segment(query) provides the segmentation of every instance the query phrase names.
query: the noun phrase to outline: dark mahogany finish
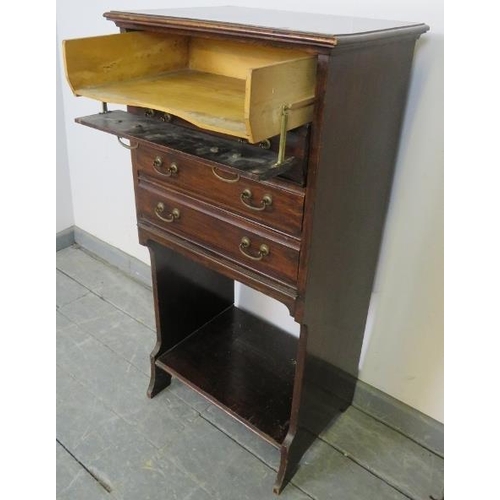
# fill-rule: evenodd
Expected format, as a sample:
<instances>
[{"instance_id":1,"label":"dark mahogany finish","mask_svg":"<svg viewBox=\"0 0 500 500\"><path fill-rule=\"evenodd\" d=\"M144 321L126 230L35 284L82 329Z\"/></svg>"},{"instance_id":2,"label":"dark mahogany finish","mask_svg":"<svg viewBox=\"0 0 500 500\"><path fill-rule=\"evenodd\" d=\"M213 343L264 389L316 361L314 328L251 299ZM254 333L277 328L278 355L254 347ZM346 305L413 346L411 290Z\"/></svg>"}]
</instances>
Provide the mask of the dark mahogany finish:
<instances>
[{"instance_id":1,"label":"dark mahogany finish","mask_svg":"<svg viewBox=\"0 0 500 500\"><path fill-rule=\"evenodd\" d=\"M151 380L147 393L150 398L170 384L170 376L156 366L156 359L190 335L195 330L201 327L208 321L232 305L234 298L234 288L232 280L174 252L149 240L148 245L151 255L153 286L157 332L157 342L151 356Z\"/></svg>"},{"instance_id":2,"label":"dark mahogany finish","mask_svg":"<svg viewBox=\"0 0 500 500\"><path fill-rule=\"evenodd\" d=\"M285 332L235 307L230 307L158 359L155 363L169 373L182 380L225 410L229 412L248 427L261 435L277 448L285 439L288 429L292 403L292 397L297 349L297 340Z\"/></svg>"},{"instance_id":3,"label":"dark mahogany finish","mask_svg":"<svg viewBox=\"0 0 500 500\"><path fill-rule=\"evenodd\" d=\"M150 178L170 189L177 190L257 222L268 227L292 235L300 236L302 227L304 196L304 189L289 183L282 182L278 179L265 182L257 182L241 176L233 170L229 171L221 167L210 167L205 163L174 151L169 151L153 148L141 147L136 150L136 161L139 177ZM262 201L267 196L271 198L271 204L262 209ZM248 190L251 194L249 200L241 197ZM175 164L175 174L171 170L171 164Z\"/></svg>"},{"instance_id":4,"label":"dark mahogany finish","mask_svg":"<svg viewBox=\"0 0 500 500\"><path fill-rule=\"evenodd\" d=\"M274 491L279 493L293 474L302 455L317 434L350 404L357 378L359 358L390 192L416 39L428 29L427 25L305 15L223 7L194 11L192 18L182 11L104 14L123 30L143 30L239 40L266 45L299 48L318 56L315 110L312 123L287 134L296 160L273 170L278 140L272 137L270 151L197 129L175 118L164 124L161 114L144 116L145 110L137 108L77 119L80 123L131 139L138 147L132 153L140 243L150 248L157 324L157 343L151 357L152 376L148 393L151 397L168 385L173 374L281 450L281 460ZM233 280L239 281L283 302L302 329L298 339L233 306ZM274 202L260 211L250 211L241 200L243 190L251 190L250 203L258 206L267 193ZM249 238L249 247L239 248L243 237ZM270 250L264 256L259 253L262 243ZM301 29L283 29L282 25L305 27ZM240 20L247 16L253 20L248 25Z\"/></svg>"},{"instance_id":5,"label":"dark mahogany finish","mask_svg":"<svg viewBox=\"0 0 500 500\"><path fill-rule=\"evenodd\" d=\"M309 145L310 123L287 132L286 152L285 157L294 159L294 161L288 163L279 169L278 173L281 178L288 179L299 185L304 185L307 172L307 165L309 154ZM131 114L141 117L147 116L150 119L165 125L165 117L164 113L157 113L153 110L132 106L128 106L127 111ZM178 117L171 115L169 123L193 130L200 131L196 126ZM269 138L269 150L273 152L277 155L279 148L279 136ZM227 135L217 133L213 131L205 131L204 134L218 138L229 138ZM258 156L261 156L264 144L260 143L255 145L250 145L253 151L258 152ZM220 157L213 156L217 162L220 162ZM264 174L268 179L270 172L264 172ZM234 145L234 139L230 138L233 145ZM129 117L132 121L135 118ZM244 173L243 176L247 177Z\"/></svg>"},{"instance_id":6,"label":"dark mahogany finish","mask_svg":"<svg viewBox=\"0 0 500 500\"><path fill-rule=\"evenodd\" d=\"M290 170L298 163L296 158L288 156L282 165L276 166L277 157L276 152L242 142L228 139L224 136L211 134L193 128L167 123L142 115L137 115L121 111L112 111L75 119L78 123L131 140L135 144L156 144L204 160L206 164L218 167L227 168L242 176L257 180L263 180L277 176Z\"/></svg>"},{"instance_id":7,"label":"dark mahogany finish","mask_svg":"<svg viewBox=\"0 0 500 500\"><path fill-rule=\"evenodd\" d=\"M257 272L265 274L275 279L296 286L299 256L299 246L297 241L267 230L251 222L232 216L209 205L146 181L139 178L137 193L137 208L139 221L160 227L163 230L185 238L211 250ZM257 260L259 247L263 244L267 245L270 253ZM239 249L242 238L248 238L250 243L248 248ZM163 203L163 212L158 212L158 203ZM178 219L171 215L175 209L179 212Z\"/></svg>"},{"instance_id":8,"label":"dark mahogany finish","mask_svg":"<svg viewBox=\"0 0 500 500\"><path fill-rule=\"evenodd\" d=\"M151 11L121 12L113 11L104 13L104 17L115 22L121 29L149 29L161 32L171 32L191 34L200 34L204 36L236 38L246 40L255 40L288 46L298 45L302 48L309 48L316 52L330 52L333 47L353 46L375 42L385 39L405 37L416 38L429 29L425 24L396 21L367 19L300 12L277 11L231 6L222 6L208 9L198 8L155 10Z\"/></svg>"}]
</instances>

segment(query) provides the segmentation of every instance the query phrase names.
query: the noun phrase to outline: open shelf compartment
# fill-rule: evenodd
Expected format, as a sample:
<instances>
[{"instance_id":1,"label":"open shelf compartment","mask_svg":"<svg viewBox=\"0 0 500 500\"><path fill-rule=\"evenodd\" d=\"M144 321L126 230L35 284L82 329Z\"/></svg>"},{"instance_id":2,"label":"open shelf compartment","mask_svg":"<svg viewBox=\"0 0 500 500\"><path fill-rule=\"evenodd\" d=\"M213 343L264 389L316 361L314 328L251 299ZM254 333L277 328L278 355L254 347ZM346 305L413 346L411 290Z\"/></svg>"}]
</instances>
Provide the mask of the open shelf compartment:
<instances>
[{"instance_id":1,"label":"open shelf compartment","mask_svg":"<svg viewBox=\"0 0 500 500\"><path fill-rule=\"evenodd\" d=\"M138 31L119 34L69 40L64 42L64 58L67 80L74 94L106 102L154 109L175 115L201 128L245 139L252 144L277 135L280 131L282 107L288 105L287 131L312 121L316 74L316 56L301 51L237 42Z\"/></svg>"},{"instance_id":2,"label":"open shelf compartment","mask_svg":"<svg viewBox=\"0 0 500 500\"><path fill-rule=\"evenodd\" d=\"M292 402L293 384L295 372L298 339L278 328L244 311L233 306L227 309L163 355L156 361L156 365L187 384L233 416L275 446L279 446L283 441L288 430Z\"/></svg>"}]
</instances>

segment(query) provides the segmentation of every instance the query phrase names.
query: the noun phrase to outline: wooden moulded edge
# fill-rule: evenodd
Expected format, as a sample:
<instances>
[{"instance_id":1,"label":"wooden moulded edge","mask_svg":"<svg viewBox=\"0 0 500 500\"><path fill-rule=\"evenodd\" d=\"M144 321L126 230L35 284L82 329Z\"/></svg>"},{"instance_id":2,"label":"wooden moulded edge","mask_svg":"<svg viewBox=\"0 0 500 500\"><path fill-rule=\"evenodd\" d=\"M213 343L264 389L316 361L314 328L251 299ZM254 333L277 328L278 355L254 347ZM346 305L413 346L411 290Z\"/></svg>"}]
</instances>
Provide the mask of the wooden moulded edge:
<instances>
[{"instance_id":1,"label":"wooden moulded edge","mask_svg":"<svg viewBox=\"0 0 500 500\"><path fill-rule=\"evenodd\" d=\"M205 34L209 36L226 36L238 38L266 40L280 44L296 45L325 53L338 46L377 42L386 39L397 37L410 37L417 38L430 29L425 23L409 23L384 29L347 34L337 33L318 33L302 31L292 31L285 28L256 26L252 25L206 20L140 13L116 11L109 11L102 14L106 19L112 21L119 27L123 29L151 29Z\"/></svg>"}]
</instances>

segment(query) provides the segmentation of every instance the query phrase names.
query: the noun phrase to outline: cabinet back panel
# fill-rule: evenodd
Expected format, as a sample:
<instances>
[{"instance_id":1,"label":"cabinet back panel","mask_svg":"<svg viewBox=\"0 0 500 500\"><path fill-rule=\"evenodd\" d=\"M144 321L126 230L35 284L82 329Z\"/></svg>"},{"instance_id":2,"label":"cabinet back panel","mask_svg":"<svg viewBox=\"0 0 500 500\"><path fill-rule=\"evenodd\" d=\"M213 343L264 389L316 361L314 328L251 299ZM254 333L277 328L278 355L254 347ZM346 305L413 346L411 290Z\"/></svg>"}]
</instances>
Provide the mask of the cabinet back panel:
<instances>
[{"instance_id":1,"label":"cabinet back panel","mask_svg":"<svg viewBox=\"0 0 500 500\"><path fill-rule=\"evenodd\" d=\"M277 48L253 44L202 38L191 38L189 46L189 65L191 69L235 78L246 79L250 70L282 62L304 57L310 55L302 51Z\"/></svg>"}]
</instances>

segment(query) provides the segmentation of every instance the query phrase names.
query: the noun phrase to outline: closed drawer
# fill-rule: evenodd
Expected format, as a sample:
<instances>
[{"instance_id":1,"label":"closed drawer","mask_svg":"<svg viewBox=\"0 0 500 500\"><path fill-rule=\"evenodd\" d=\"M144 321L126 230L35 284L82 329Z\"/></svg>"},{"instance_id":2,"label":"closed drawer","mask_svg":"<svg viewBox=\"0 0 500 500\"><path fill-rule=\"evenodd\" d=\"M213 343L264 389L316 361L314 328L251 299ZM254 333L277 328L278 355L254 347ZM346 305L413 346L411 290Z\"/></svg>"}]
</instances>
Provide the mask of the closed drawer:
<instances>
[{"instance_id":1,"label":"closed drawer","mask_svg":"<svg viewBox=\"0 0 500 500\"><path fill-rule=\"evenodd\" d=\"M135 151L134 162L138 177L146 175L159 181L169 187L191 194L195 197L231 211L272 228L291 235L300 236L302 227L304 193L302 189L282 181L266 181L256 182L233 173L210 165L190 156L174 151L169 152L142 146Z\"/></svg>"},{"instance_id":2,"label":"closed drawer","mask_svg":"<svg viewBox=\"0 0 500 500\"><path fill-rule=\"evenodd\" d=\"M270 231L264 230L255 224L243 222L239 219L228 217L224 212L215 210L206 204L166 189L159 189L147 182L140 181L136 189L138 221L146 221L170 233L180 236L252 270L289 284L295 285L297 278L299 251L299 244L295 239L282 237Z\"/></svg>"}]
</instances>

